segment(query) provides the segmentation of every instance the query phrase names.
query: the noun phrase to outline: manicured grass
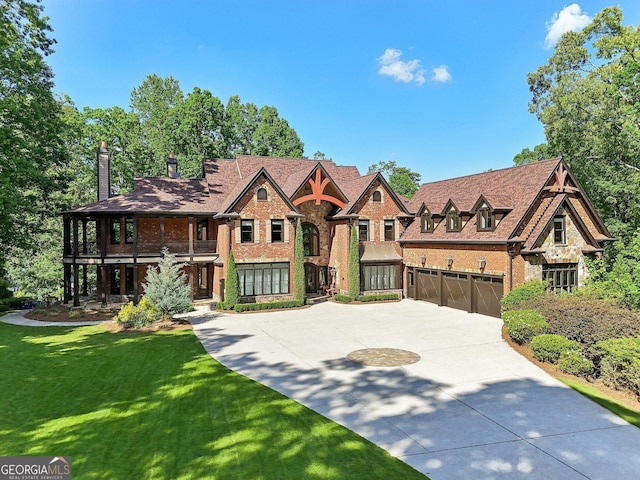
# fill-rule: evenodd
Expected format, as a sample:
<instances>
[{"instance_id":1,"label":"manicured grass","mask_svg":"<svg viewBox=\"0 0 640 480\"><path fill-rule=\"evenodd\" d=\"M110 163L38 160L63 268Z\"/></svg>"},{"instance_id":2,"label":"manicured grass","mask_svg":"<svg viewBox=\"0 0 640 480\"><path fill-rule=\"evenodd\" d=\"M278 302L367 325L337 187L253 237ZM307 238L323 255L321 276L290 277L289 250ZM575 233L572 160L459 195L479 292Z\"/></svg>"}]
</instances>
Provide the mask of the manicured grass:
<instances>
[{"instance_id":1,"label":"manicured grass","mask_svg":"<svg viewBox=\"0 0 640 480\"><path fill-rule=\"evenodd\" d=\"M619 403L607 396L596 388L590 386L572 379L558 377L558 379L573 389L619 416L635 426L640 427L640 411L631 409Z\"/></svg>"},{"instance_id":2,"label":"manicured grass","mask_svg":"<svg viewBox=\"0 0 640 480\"><path fill-rule=\"evenodd\" d=\"M32 328L0 324L0 455L68 455L72 457L73 479L164 479L302 479L355 479L426 478L413 469L359 436L272 390L226 369L207 354L190 329L140 334L111 334L99 326L74 328L62 327Z\"/></svg>"}]
</instances>

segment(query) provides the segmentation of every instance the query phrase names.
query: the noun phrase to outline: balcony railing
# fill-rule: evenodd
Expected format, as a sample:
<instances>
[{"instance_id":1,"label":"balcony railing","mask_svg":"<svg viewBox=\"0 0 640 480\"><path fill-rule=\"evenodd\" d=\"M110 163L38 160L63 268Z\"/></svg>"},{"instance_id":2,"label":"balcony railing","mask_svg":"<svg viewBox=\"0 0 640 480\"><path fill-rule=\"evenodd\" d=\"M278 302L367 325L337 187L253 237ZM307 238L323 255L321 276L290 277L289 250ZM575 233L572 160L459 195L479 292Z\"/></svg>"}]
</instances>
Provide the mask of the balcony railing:
<instances>
[{"instance_id":1,"label":"balcony railing","mask_svg":"<svg viewBox=\"0 0 640 480\"><path fill-rule=\"evenodd\" d=\"M184 255L190 253L190 247L189 242L174 242L168 241L163 244L159 242L148 242L140 241L137 245L137 253L144 256L153 255L160 255L163 245L167 247L171 253ZM217 253L217 242L214 240L194 240L193 245L193 253L197 255ZM75 256L80 257L93 257L101 255L100 244L93 242L87 242L86 246L82 244L78 244L78 251ZM128 243L126 244L107 244L106 256L115 255L133 255L134 248L133 244ZM64 245L64 256L74 256L73 243Z\"/></svg>"}]
</instances>

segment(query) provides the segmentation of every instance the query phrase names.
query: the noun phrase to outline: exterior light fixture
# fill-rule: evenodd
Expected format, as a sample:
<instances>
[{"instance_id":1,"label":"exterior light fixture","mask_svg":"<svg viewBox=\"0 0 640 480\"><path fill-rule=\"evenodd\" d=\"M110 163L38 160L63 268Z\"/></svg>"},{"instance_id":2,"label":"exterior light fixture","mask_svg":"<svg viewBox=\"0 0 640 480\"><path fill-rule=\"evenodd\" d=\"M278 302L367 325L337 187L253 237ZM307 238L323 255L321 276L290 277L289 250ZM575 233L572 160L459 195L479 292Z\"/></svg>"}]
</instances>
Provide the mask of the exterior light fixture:
<instances>
[{"instance_id":1,"label":"exterior light fixture","mask_svg":"<svg viewBox=\"0 0 640 480\"><path fill-rule=\"evenodd\" d=\"M420 259L422 266L425 266L426 262L426 255L422 255L420 258Z\"/></svg>"},{"instance_id":2,"label":"exterior light fixture","mask_svg":"<svg viewBox=\"0 0 640 480\"><path fill-rule=\"evenodd\" d=\"M486 258L482 257L478 260L478 265L480 270L484 270L486 266L487 260L486 262Z\"/></svg>"},{"instance_id":3,"label":"exterior light fixture","mask_svg":"<svg viewBox=\"0 0 640 480\"><path fill-rule=\"evenodd\" d=\"M449 269L451 269L453 264L454 258L450 255L449 255L446 260L447 261L447 265Z\"/></svg>"}]
</instances>

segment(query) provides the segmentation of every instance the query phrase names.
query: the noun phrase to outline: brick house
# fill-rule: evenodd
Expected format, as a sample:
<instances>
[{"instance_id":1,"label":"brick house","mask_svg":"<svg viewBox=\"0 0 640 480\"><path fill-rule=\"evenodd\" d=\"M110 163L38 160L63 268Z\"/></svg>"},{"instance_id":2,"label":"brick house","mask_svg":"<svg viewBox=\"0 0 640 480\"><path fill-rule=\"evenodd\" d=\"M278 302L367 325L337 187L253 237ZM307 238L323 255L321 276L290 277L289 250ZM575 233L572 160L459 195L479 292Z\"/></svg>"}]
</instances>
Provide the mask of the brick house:
<instances>
[{"instance_id":1,"label":"brick house","mask_svg":"<svg viewBox=\"0 0 640 480\"><path fill-rule=\"evenodd\" d=\"M98 202L64 212L64 272L65 298L79 304L79 296L87 294L87 270L95 268L98 294L104 303L139 299L148 266L157 264L164 245L184 264L194 298L223 299L229 252L234 252L244 302L292 297L295 228L300 218L304 242L305 283L308 294L348 291L348 254L352 224L356 224L360 243L361 285L362 292L395 291L409 297L499 316L499 298L514 286L533 278L551 278L554 288L565 289L581 284L586 274L584 254L598 254L611 236L561 159L423 185L410 202L394 193L380 173L361 175L355 167L335 165L334 161L246 156L240 155L235 159L204 159L202 179L179 179L177 161L170 155L165 178L136 178L133 192L110 196L110 154L104 143L98 152Z\"/></svg>"}]
</instances>

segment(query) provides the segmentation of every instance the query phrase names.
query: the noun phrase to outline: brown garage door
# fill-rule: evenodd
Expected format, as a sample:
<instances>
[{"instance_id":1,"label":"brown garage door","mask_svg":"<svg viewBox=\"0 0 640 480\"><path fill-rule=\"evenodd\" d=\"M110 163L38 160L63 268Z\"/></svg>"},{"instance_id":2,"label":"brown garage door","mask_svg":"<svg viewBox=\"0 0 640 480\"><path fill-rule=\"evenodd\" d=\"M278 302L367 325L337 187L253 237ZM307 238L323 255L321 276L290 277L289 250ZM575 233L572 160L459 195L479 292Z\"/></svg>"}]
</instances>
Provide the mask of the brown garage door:
<instances>
[{"instance_id":1,"label":"brown garage door","mask_svg":"<svg viewBox=\"0 0 640 480\"><path fill-rule=\"evenodd\" d=\"M440 283L437 271L423 270L417 270L416 297L417 300L423 300L439 304L440 298Z\"/></svg>"},{"instance_id":2,"label":"brown garage door","mask_svg":"<svg viewBox=\"0 0 640 480\"><path fill-rule=\"evenodd\" d=\"M480 276L473 277L474 293L474 306L473 311L479 313L496 317L501 317L501 308L500 301L503 295L503 279L493 277Z\"/></svg>"},{"instance_id":3,"label":"brown garage door","mask_svg":"<svg viewBox=\"0 0 640 480\"><path fill-rule=\"evenodd\" d=\"M469 289L468 274L456 273L443 273L443 305L458 309L468 310L470 303L470 294Z\"/></svg>"}]
</instances>

